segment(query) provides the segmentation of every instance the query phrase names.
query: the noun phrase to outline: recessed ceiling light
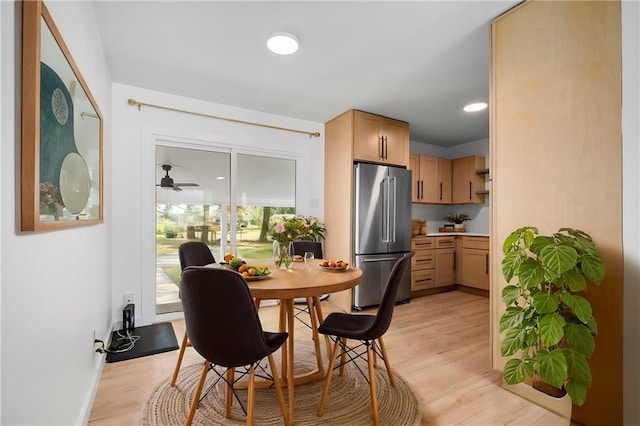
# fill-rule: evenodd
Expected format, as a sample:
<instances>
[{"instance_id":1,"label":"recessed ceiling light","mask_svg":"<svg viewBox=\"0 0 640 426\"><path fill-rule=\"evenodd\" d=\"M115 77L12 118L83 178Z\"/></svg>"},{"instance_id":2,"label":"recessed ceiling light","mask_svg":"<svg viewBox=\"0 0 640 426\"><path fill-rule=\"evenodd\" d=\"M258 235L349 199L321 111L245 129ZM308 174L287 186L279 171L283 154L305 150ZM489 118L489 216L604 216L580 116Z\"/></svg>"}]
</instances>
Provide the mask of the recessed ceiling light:
<instances>
[{"instance_id":1,"label":"recessed ceiling light","mask_svg":"<svg viewBox=\"0 0 640 426\"><path fill-rule=\"evenodd\" d=\"M220 176L216 177L216 180L223 180L226 178L223 176Z\"/></svg>"},{"instance_id":2,"label":"recessed ceiling light","mask_svg":"<svg viewBox=\"0 0 640 426\"><path fill-rule=\"evenodd\" d=\"M275 32L268 37L267 42L267 47L273 52L277 54L284 55L288 55L293 53L298 50L299 41L297 37L293 34L286 32Z\"/></svg>"},{"instance_id":3,"label":"recessed ceiling light","mask_svg":"<svg viewBox=\"0 0 640 426\"><path fill-rule=\"evenodd\" d=\"M466 112L474 112L484 110L489 105L485 102L476 102L478 103L473 103L465 106L463 109Z\"/></svg>"}]
</instances>

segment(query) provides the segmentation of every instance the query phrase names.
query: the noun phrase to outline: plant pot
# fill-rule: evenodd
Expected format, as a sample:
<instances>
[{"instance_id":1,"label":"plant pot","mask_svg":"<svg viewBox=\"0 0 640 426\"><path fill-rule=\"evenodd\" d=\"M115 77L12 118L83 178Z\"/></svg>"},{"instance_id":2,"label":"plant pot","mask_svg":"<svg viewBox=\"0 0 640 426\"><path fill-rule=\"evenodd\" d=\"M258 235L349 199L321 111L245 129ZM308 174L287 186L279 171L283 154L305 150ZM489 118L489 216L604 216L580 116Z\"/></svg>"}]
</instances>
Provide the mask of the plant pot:
<instances>
[{"instance_id":1,"label":"plant pot","mask_svg":"<svg viewBox=\"0 0 640 426\"><path fill-rule=\"evenodd\" d=\"M534 375L532 379L532 387L550 396L557 398L561 398L566 395L566 391L564 388L560 389L553 386L543 381L539 375Z\"/></svg>"}]
</instances>

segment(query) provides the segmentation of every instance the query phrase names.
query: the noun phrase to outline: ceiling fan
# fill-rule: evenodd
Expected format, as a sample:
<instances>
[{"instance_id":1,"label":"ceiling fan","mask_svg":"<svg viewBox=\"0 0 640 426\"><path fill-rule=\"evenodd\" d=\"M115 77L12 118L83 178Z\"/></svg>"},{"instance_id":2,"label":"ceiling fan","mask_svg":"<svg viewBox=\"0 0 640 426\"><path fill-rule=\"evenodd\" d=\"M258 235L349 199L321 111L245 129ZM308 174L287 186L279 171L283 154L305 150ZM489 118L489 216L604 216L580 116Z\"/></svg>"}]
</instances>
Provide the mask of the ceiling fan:
<instances>
[{"instance_id":1,"label":"ceiling fan","mask_svg":"<svg viewBox=\"0 0 640 426\"><path fill-rule=\"evenodd\" d=\"M182 187L196 187L200 186L196 183L174 183L174 179L169 176L169 172L172 168L172 165L162 165L162 169L166 172L165 176L162 178L160 184L155 185L164 188L170 188L176 191L182 191Z\"/></svg>"}]
</instances>

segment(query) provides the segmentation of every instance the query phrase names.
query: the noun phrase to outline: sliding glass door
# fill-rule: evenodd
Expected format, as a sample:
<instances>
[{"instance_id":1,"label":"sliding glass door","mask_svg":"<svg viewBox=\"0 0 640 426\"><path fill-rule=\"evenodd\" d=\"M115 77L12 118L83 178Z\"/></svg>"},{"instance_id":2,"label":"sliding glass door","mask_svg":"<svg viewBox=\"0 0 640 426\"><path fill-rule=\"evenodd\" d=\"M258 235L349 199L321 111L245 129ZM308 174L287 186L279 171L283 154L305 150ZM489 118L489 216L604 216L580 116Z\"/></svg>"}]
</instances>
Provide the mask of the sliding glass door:
<instances>
[{"instance_id":1,"label":"sliding glass door","mask_svg":"<svg viewBox=\"0 0 640 426\"><path fill-rule=\"evenodd\" d=\"M295 214L296 160L228 151L213 151L157 145L156 150L156 315L182 311L181 304L178 296L181 270L178 255L178 246L185 241L201 241L208 245L217 261L230 252L244 258L262 259L271 257L271 244L267 236L268 223L274 215Z\"/></svg>"}]
</instances>

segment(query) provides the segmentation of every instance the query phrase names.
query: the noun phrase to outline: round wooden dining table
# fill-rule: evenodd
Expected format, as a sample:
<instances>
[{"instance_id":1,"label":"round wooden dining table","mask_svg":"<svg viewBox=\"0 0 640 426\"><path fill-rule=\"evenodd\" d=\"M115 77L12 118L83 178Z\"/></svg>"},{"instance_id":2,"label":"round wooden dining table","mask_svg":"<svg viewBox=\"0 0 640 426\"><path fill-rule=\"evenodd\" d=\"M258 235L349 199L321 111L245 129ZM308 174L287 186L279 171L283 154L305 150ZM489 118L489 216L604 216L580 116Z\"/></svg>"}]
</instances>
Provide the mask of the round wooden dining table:
<instances>
[{"instance_id":1,"label":"round wooden dining table","mask_svg":"<svg viewBox=\"0 0 640 426\"><path fill-rule=\"evenodd\" d=\"M324 319L319 296L352 288L360 282L363 274L362 269L349 267L343 270L330 270L324 269L319 266L321 259L316 259L310 264L299 262L293 262L290 269L282 270L270 267L271 273L268 278L258 280L249 278L248 283L251 294L256 300L256 307L259 308L261 300L270 300L275 299L280 301L280 330L288 332L287 350L283 351L282 362L282 375L287 384L289 401L289 418L293 423L294 399L294 385L305 383L316 380L322 380L325 376L317 328ZM294 377L294 340L294 299L305 298L309 309L311 325L318 367L316 370ZM270 261L253 261L249 264L268 264ZM327 349L330 354L330 344L327 337Z\"/></svg>"}]
</instances>

